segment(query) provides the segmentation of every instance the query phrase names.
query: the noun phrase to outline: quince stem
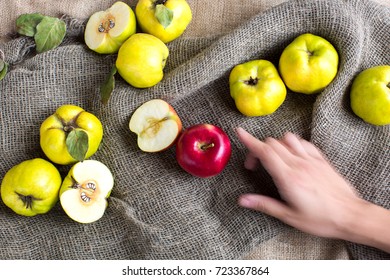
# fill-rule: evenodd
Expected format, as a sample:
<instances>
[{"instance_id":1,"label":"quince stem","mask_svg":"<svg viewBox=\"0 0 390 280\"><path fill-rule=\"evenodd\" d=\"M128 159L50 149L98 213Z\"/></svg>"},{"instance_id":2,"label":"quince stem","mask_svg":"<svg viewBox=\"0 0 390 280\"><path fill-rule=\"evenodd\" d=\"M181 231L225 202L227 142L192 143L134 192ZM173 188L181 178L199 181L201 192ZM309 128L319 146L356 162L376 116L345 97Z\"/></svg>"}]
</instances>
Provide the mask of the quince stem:
<instances>
[{"instance_id":1,"label":"quince stem","mask_svg":"<svg viewBox=\"0 0 390 280\"><path fill-rule=\"evenodd\" d=\"M154 6L160 5L160 4L164 5L168 0L158 0L154 2Z\"/></svg>"}]
</instances>

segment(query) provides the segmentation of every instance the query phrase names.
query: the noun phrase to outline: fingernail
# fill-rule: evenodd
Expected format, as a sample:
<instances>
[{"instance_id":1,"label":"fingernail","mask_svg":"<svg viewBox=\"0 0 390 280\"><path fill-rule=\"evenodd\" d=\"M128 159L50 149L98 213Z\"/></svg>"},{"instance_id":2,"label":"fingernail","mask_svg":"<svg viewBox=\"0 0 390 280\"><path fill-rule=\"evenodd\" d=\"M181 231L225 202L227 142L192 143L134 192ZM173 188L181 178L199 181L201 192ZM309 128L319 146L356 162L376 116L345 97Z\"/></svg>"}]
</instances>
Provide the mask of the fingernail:
<instances>
[{"instance_id":1,"label":"fingernail","mask_svg":"<svg viewBox=\"0 0 390 280\"><path fill-rule=\"evenodd\" d=\"M238 203L239 205L246 208L251 208L253 205L253 200L252 196L248 195L243 195L239 198Z\"/></svg>"},{"instance_id":2,"label":"fingernail","mask_svg":"<svg viewBox=\"0 0 390 280\"><path fill-rule=\"evenodd\" d=\"M237 134L239 134L243 132L245 130L243 128L239 127L237 127L236 130L235 130Z\"/></svg>"}]
</instances>

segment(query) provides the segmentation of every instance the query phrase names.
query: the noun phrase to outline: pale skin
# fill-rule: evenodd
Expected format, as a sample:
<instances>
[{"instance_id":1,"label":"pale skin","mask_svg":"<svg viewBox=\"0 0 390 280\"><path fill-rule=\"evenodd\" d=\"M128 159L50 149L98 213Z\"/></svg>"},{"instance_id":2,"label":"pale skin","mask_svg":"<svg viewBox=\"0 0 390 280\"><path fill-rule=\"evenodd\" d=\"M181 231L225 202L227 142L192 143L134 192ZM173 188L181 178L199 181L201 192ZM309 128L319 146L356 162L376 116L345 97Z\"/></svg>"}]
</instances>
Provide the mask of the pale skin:
<instances>
[{"instance_id":1,"label":"pale skin","mask_svg":"<svg viewBox=\"0 0 390 280\"><path fill-rule=\"evenodd\" d=\"M362 199L348 181L340 175L316 146L292 133L286 133L281 139L269 138L261 141L241 128L237 128L236 132L238 137L248 150L244 165L248 169L255 171L260 163L272 177L280 195L281 200L258 194L244 194L239 197L238 202L240 206L265 213L274 217L289 225L307 233L322 237L341 239L370 246L390 253L390 210L384 208Z\"/></svg>"}]
</instances>

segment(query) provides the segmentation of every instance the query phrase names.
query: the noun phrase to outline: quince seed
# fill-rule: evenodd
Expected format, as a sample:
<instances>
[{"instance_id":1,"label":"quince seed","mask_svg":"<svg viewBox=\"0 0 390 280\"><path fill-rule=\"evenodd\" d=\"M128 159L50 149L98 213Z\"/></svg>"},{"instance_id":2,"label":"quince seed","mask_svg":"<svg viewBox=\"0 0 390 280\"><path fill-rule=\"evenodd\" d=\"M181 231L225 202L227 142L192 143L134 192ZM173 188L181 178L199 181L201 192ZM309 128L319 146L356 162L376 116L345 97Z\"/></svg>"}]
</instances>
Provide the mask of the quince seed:
<instances>
[{"instance_id":1,"label":"quince seed","mask_svg":"<svg viewBox=\"0 0 390 280\"><path fill-rule=\"evenodd\" d=\"M87 188L89 189L96 190L96 186L95 183L91 182L88 182L86 185Z\"/></svg>"},{"instance_id":2,"label":"quince seed","mask_svg":"<svg viewBox=\"0 0 390 280\"><path fill-rule=\"evenodd\" d=\"M115 27L115 23L111 18L109 21L109 28L111 29Z\"/></svg>"},{"instance_id":3,"label":"quince seed","mask_svg":"<svg viewBox=\"0 0 390 280\"><path fill-rule=\"evenodd\" d=\"M85 192L82 192L80 196L80 197L83 201L88 203L89 201L90 203L91 198L87 196Z\"/></svg>"}]
</instances>

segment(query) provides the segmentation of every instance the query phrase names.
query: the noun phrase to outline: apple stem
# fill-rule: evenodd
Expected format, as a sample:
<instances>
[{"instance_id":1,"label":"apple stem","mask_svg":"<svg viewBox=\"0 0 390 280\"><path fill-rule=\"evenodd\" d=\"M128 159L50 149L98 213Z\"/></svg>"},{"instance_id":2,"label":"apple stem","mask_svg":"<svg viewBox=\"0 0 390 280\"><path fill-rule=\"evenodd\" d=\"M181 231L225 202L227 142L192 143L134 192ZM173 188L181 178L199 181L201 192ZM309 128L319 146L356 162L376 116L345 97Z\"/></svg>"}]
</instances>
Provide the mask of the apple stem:
<instances>
[{"instance_id":1,"label":"apple stem","mask_svg":"<svg viewBox=\"0 0 390 280\"><path fill-rule=\"evenodd\" d=\"M208 143L210 144L201 145L200 149L201 148L204 152L205 151L210 148L213 148L215 146L214 143Z\"/></svg>"},{"instance_id":2,"label":"apple stem","mask_svg":"<svg viewBox=\"0 0 390 280\"><path fill-rule=\"evenodd\" d=\"M257 78L252 78L251 75L248 81L247 79L244 83L248 85L254 86L257 85L259 79L256 77Z\"/></svg>"}]
</instances>

